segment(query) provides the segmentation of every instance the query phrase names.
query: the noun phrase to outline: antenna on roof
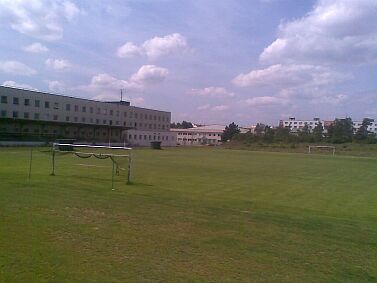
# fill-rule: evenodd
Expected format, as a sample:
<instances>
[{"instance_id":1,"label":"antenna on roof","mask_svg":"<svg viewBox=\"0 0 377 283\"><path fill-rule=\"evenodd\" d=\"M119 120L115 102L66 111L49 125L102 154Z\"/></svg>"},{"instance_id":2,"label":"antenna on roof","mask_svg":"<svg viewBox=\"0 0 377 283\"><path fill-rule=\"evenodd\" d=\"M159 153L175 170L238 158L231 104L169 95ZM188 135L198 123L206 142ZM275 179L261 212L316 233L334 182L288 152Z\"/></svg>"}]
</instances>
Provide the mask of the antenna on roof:
<instances>
[{"instance_id":1,"label":"antenna on roof","mask_svg":"<svg viewBox=\"0 0 377 283\"><path fill-rule=\"evenodd\" d=\"M120 102L124 101L123 100L123 97L122 88L121 91Z\"/></svg>"}]
</instances>

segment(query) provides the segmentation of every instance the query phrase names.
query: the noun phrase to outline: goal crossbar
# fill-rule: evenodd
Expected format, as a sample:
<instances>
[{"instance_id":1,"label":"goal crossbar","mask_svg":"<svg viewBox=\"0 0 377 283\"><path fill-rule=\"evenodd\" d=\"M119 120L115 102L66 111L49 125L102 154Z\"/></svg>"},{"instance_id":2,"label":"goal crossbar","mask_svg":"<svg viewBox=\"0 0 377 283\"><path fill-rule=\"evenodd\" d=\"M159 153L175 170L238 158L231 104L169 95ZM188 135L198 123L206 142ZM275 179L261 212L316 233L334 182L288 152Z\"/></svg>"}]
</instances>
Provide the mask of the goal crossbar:
<instances>
[{"instance_id":1,"label":"goal crossbar","mask_svg":"<svg viewBox=\"0 0 377 283\"><path fill-rule=\"evenodd\" d=\"M312 148L316 148L323 149L327 148L332 150L332 154L334 157L336 148L335 146L329 146L319 145L317 146L313 145L309 145L308 148L308 153L311 153L312 152Z\"/></svg>"}]
</instances>

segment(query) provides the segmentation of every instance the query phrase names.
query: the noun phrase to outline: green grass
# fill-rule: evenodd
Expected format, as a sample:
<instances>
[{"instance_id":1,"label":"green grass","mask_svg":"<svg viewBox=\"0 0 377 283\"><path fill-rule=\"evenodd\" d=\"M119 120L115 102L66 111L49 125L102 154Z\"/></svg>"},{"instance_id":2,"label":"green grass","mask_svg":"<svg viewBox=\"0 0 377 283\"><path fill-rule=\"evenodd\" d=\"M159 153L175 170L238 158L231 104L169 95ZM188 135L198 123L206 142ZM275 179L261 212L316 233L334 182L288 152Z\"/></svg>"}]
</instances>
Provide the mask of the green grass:
<instances>
[{"instance_id":1,"label":"green grass","mask_svg":"<svg viewBox=\"0 0 377 283\"><path fill-rule=\"evenodd\" d=\"M34 151L32 180L27 179L29 150L20 148L0 149L0 281L7 282L243 282L377 282L377 159L371 158L243 151L212 148L155 150L143 149L134 150L134 165L133 184L127 187L119 176L116 180L116 191L111 191L111 168L83 168L74 164L86 162L70 156L58 157L56 176L50 176L50 160L47 154ZM105 161L95 160L94 164L111 166Z\"/></svg>"}]
</instances>

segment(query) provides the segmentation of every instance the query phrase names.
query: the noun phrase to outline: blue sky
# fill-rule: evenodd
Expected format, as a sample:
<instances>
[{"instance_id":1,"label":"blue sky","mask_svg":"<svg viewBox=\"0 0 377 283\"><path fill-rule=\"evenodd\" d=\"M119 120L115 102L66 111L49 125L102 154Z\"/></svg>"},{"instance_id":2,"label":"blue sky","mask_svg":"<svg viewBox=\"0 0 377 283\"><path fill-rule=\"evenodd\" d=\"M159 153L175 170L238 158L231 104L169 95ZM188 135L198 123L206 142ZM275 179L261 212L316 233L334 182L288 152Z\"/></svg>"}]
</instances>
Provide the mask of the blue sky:
<instances>
[{"instance_id":1,"label":"blue sky","mask_svg":"<svg viewBox=\"0 0 377 283\"><path fill-rule=\"evenodd\" d=\"M349 116L356 120L366 117L377 118L377 0L316 0L192 1L162 0L108 1L0 0L0 84L30 88L81 97L108 100L118 99L121 87L133 105L171 111L174 122L185 120L206 124L215 123L227 124L233 121L244 126L262 122L277 124L278 120L292 115L304 119L319 117L326 119Z\"/></svg>"}]
</instances>

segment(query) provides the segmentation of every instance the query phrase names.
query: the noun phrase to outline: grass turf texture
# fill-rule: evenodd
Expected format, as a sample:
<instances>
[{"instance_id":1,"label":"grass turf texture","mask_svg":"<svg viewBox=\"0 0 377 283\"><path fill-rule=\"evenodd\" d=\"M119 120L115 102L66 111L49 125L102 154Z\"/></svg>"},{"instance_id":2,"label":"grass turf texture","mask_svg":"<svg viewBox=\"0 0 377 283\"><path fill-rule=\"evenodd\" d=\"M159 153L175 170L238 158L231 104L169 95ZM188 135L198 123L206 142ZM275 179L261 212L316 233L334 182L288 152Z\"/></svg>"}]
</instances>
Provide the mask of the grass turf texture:
<instances>
[{"instance_id":1,"label":"grass turf texture","mask_svg":"<svg viewBox=\"0 0 377 283\"><path fill-rule=\"evenodd\" d=\"M45 282L132 282L179 281L202 282L377 282L377 159L367 158L225 150L213 148L193 149L170 149L159 151L145 149L133 150L134 164L133 185L127 186L117 177L115 191L111 191L111 162L92 160L92 164L109 166L106 168L90 168L74 166L83 161L70 155L57 157L57 176L49 176L51 166L48 154L34 152L32 180L27 180L29 150L19 148L0 149L0 281Z\"/></svg>"}]
</instances>

